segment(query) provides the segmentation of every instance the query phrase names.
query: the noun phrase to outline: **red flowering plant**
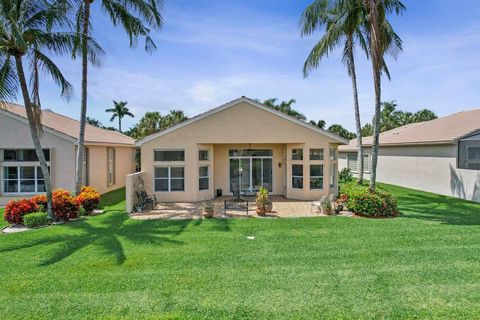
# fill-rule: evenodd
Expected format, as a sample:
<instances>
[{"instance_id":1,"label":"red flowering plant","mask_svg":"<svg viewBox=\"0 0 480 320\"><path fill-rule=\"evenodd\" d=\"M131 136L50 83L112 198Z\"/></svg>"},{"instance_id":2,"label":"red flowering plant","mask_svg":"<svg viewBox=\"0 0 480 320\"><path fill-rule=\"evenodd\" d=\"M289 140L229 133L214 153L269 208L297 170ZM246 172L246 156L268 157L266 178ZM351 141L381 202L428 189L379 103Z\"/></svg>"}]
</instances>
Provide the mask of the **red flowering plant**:
<instances>
[{"instance_id":1,"label":"red flowering plant","mask_svg":"<svg viewBox=\"0 0 480 320\"><path fill-rule=\"evenodd\" d=\"M94 210L94 209L98 208L100 201L100 195L98 191L93 187L89 186L86 186L82 187L81 192L77 197L76 199L77 203L82 206L86 213L87 214L91 214Z\"/></svg>"},{"instance_id":2,"label":"red flowering plant","mask_svg":"<svg viewBox=\"0 0 480 320\"><path fill-rule=\"evenodd\" d=\"M23 224L23 217L25 214L32 213L38 211L38 205L34 201L27 199L22 199L20 200L14 200L9 202L6 207L4 213L4 218L8 223L13 224Z\"/></svg>"},{"instance_id":3,"label":"red flowering plant","mask_svg":"<svg viewBox=\"0 0 480 320\"><path fill-rule=\"evenodd\" d=\"M77 218L79 214L79 210L80 206L74 197L69 193L71 192L61 189L54 190L52 195L53 201L53 211L56 218L60 220L66 221Z\"/></svg>"},{"instance_id":4,"label":"red flowering plant","mask_svg":"<svg viewBox=\"0 0 480 320\"><path fill-rule=\"evenodd\" d=\"M31 200L35 202L38 206L39 207L39 211L46 212L47 212L47 199L46 195L38 195L31 198Z\"/></svg>"}]
</instances>

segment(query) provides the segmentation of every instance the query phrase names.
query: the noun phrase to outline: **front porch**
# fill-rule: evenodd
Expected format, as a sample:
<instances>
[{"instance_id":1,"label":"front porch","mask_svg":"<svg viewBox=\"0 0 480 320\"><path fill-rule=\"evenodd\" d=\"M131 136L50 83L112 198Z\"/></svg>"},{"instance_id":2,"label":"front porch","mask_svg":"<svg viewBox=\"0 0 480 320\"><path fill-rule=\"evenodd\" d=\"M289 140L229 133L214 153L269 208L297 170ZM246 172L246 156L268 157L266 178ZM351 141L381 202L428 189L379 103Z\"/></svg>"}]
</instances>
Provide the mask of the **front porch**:
<instances>
[{"instance_id":1,"label":"front porch","mask_svg":"<svg viewBox=\"0 0 480 320\"><path fill-rule=\"evenodd\" d=\"M131 218L138 220L154 220L158 219L177 220L202 219L201 215L203 202L177 202L175 203L159 203L155 209L146 212L132 213ZM315 217L326 216L311 208L312 202L299 200L288 199L282 196L271 196L273 207L272 213L267 214L266 218L290 218ZM224 204L226 200L228 201L234 198L230 196L223 196L210 201L214 209L214 218L239 218L256 217L256 206L254 198L248 199L248 216L246 210L238 209L229 209L225 210Z\"/></svg>"}]
</instances>

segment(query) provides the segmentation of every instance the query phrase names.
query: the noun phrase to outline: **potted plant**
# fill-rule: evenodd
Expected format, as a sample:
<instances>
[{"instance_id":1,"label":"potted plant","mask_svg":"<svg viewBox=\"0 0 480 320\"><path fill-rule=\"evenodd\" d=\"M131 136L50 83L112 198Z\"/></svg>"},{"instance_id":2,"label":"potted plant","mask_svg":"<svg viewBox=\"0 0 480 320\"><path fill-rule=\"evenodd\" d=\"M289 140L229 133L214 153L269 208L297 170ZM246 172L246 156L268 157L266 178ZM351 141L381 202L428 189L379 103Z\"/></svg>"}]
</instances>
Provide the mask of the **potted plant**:
<instances>
[{"instance_id":1,"label":"potted plant","mask_svg":"<svg viewBox=\"0 0 480 320\"><path fill-rule=\"evenodd\" d=\"M269 198L266 204L265 209L267 213L271 213L273 209L273 205L271 200Z\"/></svg>"},{"instance_id":2,"label":"potted plant","mask_svg":"<svg viewBox=\"0 0 480 320\"><path fill-rule=\"evenodd\" d=\"M269 201L269 197L268 190L265 188L261 187L257 193L256 196L256 211L257 215L261 216L265 216L266 212L266 208Z\"/></svg>"},{"instance_id":3,"label":"potted plant","mask_svg":"<svg viewBox=\"0 0 480 320\"><path fill-rule=\"evenodd\" d=\"M214 213L214 209L211 203L209 202L204 202L202 208L202 216L205 218L212 218Z\"/></svg>"},{"instance_id":4,"label":"potted plant","mask_svg":"<svg viewBox=\"0 0 480 320\"><path fill-rule=\"evenodd\" d=\"M329 200L325 200L321 205L322 213L326 215L331 215L332 213L332 205L330 201Z\"/></svg>"},{"instance_id":5,"label":"potted plant","mask_svg":"<svg viewBox=\"0 0 480 320\"><path fill-rule=\"evenodd\" d=\"M335 213L338 214L342 211L344 210L344 206L340 199L337 199L336 203L335 201Z\"/></svg>"}]
</instances>

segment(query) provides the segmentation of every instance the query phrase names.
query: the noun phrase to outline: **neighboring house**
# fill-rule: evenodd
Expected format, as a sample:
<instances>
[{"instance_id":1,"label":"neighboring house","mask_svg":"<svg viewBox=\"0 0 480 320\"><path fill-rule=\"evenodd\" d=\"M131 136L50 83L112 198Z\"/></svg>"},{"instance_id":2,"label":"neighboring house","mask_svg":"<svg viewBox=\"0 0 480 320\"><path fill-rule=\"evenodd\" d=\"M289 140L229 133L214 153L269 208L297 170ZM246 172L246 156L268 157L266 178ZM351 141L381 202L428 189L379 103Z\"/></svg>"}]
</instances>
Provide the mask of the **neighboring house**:
<instances>
[{"instance_id":1,"label":"neighboring house","mask_svg":"<svg viewBox=\"0 0 480 320\"><path fill-rule=\"evenodd\" d=\"M24 107L13 104L7 104L4 109L0 109L0 205L4 205L11 199L25 197L44 192L44 186L38 161L33 145ZM125 175L134 172L134 155L135 151L134 140L120 133L98 128L87 124L85 134L86 159L84 164L85 176L84 184L93 186L103 193L125 186ZM75 178L77 139L79 131L79 122L75 120L48 110L42 110L42 117L43 133L41 140L50 169L53 188L63 188L71 191L75 190Z\"/></svg>"},{"instance_id":2,"label":"neighboring house","mask_svg":"<svg viewBox=\"0 0 480 320\"><path fill-rule=\"evenodd\" d=\"M457 113L427 122L411 124L385 132L380 135L380 145L377 172L378 181L397 185L480 202L480 109ZM356 174L357 166L356 140L351 140L349 145L339 147L339 162L340 168L348 167ZM369 180L371 161L372 137L363 138L365 149L365 178Z\"/></svg>"},{"instance_id":3,"label":"neighboring house","mask_svg":"<svg viewBox=\"0 0 480 320\"><path fill-rule=\"evenodd\" d=\"M232 187L247 192L253 192L260 186L265 186L275 195L282 195L288 198L307 200L319 199L323 195L337 191L337 146L349 142L340 137L274 110L248 98L241 97L158 133L149 136L135 143L141 150L141 162L142 178L145 190L150 194L154 193L159 201L201 201L214 198L220 191L223 195L232 194Z\"/></svg>"}]
</instances>

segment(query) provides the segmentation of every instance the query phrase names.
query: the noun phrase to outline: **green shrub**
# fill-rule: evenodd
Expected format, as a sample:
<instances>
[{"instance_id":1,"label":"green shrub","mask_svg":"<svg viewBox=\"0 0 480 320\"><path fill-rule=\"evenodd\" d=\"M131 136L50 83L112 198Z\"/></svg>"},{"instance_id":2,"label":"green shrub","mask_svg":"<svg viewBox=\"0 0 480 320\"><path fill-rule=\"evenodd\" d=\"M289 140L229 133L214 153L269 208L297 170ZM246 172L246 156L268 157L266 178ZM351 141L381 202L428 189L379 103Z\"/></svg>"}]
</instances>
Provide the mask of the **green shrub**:
<instances>
[{"instance_id":1,"label":"green shrub","mask_svg":"<svg viewBox=\"0 0 480 320\"><path fill-rule=\"evenodd\" d=\"M348 168L343 168L343 169L339 171L339 182L343 183L352 181L353 180L353 176L350 169Z\"/></svg>"},{"instance_id":2,"label":"green shrub","mask_svg":"<svg viewBox=\"0 0 480 320\"><path fill-rule=\"evenodd\" d=\"M340 191L341 197L348 209L357 214L367 216L396 216L398 213L397 199L393 195L385 191L377 189L374 193L370 192L368 186L360 185L356 182L350 182L341 186Z\"/></svg>"},{"instance_id":3,"label":"green shrub","mask_svg":"<svg viewBox=\"0 0 480 320\"><path fill-rule=\"evenodd\" d=\"M35 213L30 213L23 216L23 221L24 225L30 228L48 224L48 216L46 212L33 212Z\"/></svg>"}]
</instances>

